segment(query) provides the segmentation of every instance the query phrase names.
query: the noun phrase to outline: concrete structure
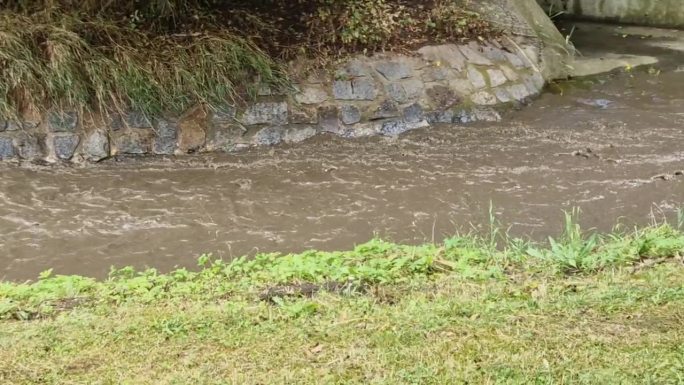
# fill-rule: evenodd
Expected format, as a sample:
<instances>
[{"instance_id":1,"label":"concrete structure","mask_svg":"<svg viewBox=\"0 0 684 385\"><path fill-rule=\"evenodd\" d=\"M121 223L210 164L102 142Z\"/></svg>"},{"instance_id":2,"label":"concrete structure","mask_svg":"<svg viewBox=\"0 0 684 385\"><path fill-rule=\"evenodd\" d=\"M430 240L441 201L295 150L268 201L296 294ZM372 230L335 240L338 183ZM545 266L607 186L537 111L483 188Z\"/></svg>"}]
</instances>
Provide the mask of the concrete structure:
<instances>
[{"instance_id":1,"label":"concrete structure","mask_svg":"<svg viewBox=\"0 0 684 385\"><path fill-rule=\"evenodd\" d=\"M684 28L684 1L680 0L539 0L542 7L552 13L563 12L571 16L606 21L612 21L645 25Z\"/></svg>"}]
</instances>

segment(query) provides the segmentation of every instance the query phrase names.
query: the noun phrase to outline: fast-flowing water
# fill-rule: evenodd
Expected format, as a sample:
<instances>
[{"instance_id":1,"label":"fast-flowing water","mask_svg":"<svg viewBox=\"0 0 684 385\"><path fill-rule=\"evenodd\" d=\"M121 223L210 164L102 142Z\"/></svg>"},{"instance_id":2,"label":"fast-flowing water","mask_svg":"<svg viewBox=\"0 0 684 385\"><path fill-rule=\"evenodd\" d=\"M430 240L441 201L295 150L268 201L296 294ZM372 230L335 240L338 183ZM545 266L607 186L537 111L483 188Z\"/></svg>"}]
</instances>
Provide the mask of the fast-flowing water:
<instances>
[{"instance_id":1,"label":"fast-flowing water","mask_svg":"<svg viewBox=\"0 0 684 385\"><path fill-rule=\"evenodd\" d=\"M401 242L424 242L487 225L490 202L502 223L510 226L513 234L525 234L539 239L559 232L563 211L578 207L584 211L580 221L586 226L608 231L617 222L641 224L670 215L684 203L684 57L666 45L670 40L659 37L660 49L648 44L656 38L622 37L606 26L602 45L622 42L624 50L637 49L662 58L662 62L650 71L646 69L557 85L530 106L505 115L503 122L460 126L443 126L415 131L396 138L377 138L352 141L322 136L302 144L260 149L237 155L192 156L172 159L114 160L90 167L35 167L0 165L0 279L21 280L35 278L39 272L53 267L55 272L105 276L111 266L151 266L164 270L176 266L194 266L197 255L207 252L226 258L257 252L294 252L309 249L346 249L377 235ZM576 38L585 54L600 48L591 34L578 32Z\"/></svg>"}]
</instances>

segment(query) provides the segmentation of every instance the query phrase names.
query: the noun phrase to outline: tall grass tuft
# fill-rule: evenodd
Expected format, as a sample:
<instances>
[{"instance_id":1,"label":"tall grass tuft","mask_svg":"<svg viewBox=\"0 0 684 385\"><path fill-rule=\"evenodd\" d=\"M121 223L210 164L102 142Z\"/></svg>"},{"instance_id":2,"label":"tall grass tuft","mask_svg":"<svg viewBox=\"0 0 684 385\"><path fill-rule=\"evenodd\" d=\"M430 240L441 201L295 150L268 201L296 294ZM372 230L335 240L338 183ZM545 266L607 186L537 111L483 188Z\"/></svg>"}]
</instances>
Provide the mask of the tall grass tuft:
<instances>
[{"instance_id":1,"label":"tall grass tuft","mask_svg":"<svg viewBox=\"0 0 684 385\"><path fill-rule=\"evenodd\" d=\"M178 112L198 103L216 105L244 98L257 84L257 80L280 87L287 87L286 77L272 59L249 41L225 31L155 36L105 20L84 21L75 16L63 14L40 17L19 16L13 13L0 14L0 115L13 116L27 107L46 109L84 108L105 111L111 109L131 108L147 114L169 111Z\"/></svg>"}]
</instances>

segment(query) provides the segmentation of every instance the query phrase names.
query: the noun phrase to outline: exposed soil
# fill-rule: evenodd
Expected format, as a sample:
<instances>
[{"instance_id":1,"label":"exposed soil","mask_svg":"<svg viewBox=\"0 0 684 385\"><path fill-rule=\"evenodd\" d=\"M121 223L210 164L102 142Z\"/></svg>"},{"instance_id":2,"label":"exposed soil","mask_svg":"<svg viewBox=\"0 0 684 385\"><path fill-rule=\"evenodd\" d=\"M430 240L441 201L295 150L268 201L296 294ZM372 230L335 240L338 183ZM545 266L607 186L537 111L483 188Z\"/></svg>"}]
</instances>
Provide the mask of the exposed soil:
<instances>
[{"instance_id":1,"label":"exposed soil","mask_svg":"<svg viewBox=\"0 0 684 385\"><path fill-rule=\"evenodd\" d=\"M208 251L225 258L261 251L299 251L310 248L344 250L377 234L401 242L426 242L473 228L485 231L490 202L504 225L510 225L513 234L526 234L538 239L560 232L561 212L578 206L583 210L582 225L608 230L618 221L630 225L668 216L684 204L684 76L682 53L644 45L653 38L619 37L624 51L645 50L663 60L655 67L556 85L526 109L508 114L502 123L439 127L415 131L396 138L378 138L353 141L321 136L303 144L256 150L240 155L195 156L172 159L127 160L82 168L22 168L0 164L0 279L21 280L35 278L40 271L54 267L55 272L105 276L110 266L152 266L164 270L176 266L194 266L197 255ZM581 51L590 53L592 41L579 30L575 34ZM605 28L604 39L618 39L611 29Z\"/></svg>"}]
</instances>

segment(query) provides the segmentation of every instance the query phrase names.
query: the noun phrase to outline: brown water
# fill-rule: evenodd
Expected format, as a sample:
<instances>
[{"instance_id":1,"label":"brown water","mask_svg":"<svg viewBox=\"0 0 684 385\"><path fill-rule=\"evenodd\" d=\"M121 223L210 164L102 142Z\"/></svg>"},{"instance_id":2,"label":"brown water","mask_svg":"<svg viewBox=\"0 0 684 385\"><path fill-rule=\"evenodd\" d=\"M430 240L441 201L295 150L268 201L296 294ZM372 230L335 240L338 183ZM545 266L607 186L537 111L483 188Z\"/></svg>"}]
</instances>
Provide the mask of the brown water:
<instances>
[{"instance_id":1,"label":"brown water","mask_svg":"<svg viewBox=\"0 0 684 385\"><path fill-rule=\"evenodd\" d=\"M37 168L0 165L0 279L20 280L34 278L41 271L54 267L55 272L105 276L111 266L151 266L165 270L175 266L194 266L197 256L208 251L225 258L261 251L293 252L308 249L346 249L377 234L399 242L428 241L487 224L487 212L491 201L502 223L512 226L511 232L539 238L559 232L563 210L579 207L583 210L582 225L608 231L618 220L626 224L647 223L654 217L663 218L684 204L684 72L676 69L683 63L680 53L641 47L663 58L659 75L643 72L608 76L556 86L524 110L509 113L502 123L438 127L409 133L398 138L378 138L354 141L321 136L303 144L258 150L239 155L218 155L168 159L122 160L81 168Z\"/></svg>"}]
</instances>

